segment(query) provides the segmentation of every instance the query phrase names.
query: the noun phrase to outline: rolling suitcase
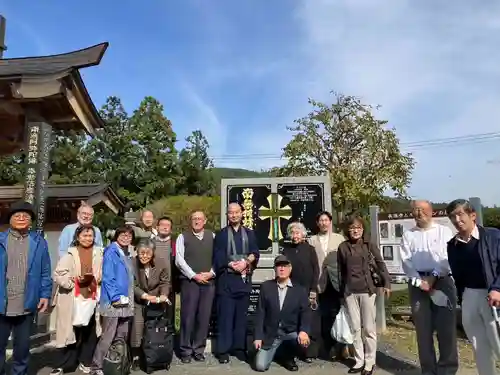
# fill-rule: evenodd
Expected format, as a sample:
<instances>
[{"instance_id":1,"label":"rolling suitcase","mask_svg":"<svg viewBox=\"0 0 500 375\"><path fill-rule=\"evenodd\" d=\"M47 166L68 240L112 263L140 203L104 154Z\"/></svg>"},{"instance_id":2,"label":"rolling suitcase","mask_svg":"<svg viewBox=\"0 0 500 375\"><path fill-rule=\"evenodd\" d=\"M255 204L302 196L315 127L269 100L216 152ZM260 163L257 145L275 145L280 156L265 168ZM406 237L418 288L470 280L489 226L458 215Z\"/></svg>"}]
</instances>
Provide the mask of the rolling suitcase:
<instances>
[{"instance_id":1,"label":"rolling suitcase","mask_svg":"<svg viewBox=\"0 0 500 375\"><path fill-rule=\"evenodd\" d=\"M150 307L148 306L145 307L143 336L141 348L142 354L142 368L148 375L157 370L169 370L173 358L174 344L173 330L169 320L165 312L165 306L162 304Z\"/></svg>"}]
</instances>

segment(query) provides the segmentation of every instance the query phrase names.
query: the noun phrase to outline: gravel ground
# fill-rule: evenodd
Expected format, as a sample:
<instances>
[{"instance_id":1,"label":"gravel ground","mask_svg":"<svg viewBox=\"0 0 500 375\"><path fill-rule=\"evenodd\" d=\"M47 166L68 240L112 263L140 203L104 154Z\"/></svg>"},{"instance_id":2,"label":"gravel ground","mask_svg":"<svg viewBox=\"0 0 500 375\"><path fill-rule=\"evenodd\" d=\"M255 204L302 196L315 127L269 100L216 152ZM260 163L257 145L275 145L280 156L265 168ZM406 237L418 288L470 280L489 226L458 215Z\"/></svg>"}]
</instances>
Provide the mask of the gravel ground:
<instances>
[{"instance_id":1,"label":"gravel ground","mask_svg":"<svg viewBox=\"0 0 500 375\"><path fill-rule=\"evenodd\" d=\"M158 375L219 375L223 372L228 375L232 374L237 375L256 374L248 365L233 358L230 364L220 365L215 358L209 356L206 363L193 363L186 365L181 364L175 357L170 371L166 371L154 372ZM416 364L402 357L393 349L381 343L380 350L377 355L377 374L384 374L419 375L420 371ZM298 362L300 368L298 373L309 375L334 375L347 374L348 367L344 364L317 360L310 364ZM43 350L38 350L32 354L29 375L48 375L57 352L52 349L48 348ZM289 372L274 362L268 373L272 375L288 374ZM459 372L459 375L472 375L476 371L468 371L464 370ZM142 371L132 372L132 375L144 375ZM77 375L84 375L78 372Z\"/></svg>"}]
</instances>

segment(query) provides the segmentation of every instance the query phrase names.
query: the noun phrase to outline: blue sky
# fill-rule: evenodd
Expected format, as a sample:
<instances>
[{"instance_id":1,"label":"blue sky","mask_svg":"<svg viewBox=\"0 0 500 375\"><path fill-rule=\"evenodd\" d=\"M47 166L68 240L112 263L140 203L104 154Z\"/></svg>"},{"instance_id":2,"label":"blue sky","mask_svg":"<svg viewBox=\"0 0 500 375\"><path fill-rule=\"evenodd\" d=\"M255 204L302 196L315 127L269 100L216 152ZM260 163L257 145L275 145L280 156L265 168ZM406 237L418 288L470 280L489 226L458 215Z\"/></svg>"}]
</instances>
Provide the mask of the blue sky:
<instances>
[{"instance_id":1,"label":"blue sky","mask_svg":"<svg viewBox=\"0 0 500 375\"><path fill-rule=\"evenodd\" d=\"M121 97L127 109L131 112L145 95L152 95L161 100L180 140L196 129L201 129L209 140L216 165L258 169L280 164L278 155L290 136L286 129L295 118L308 114L307 98L328 99L330 90L361 96L366 103L383 105L378 116L387 119L404 143L500 131L497 109L500 101L500 3L492 0L483 1L480 8L469 1L439 2L399 0L374 1L362 0L244 0L94 1L65 1L0 0L0 9L8 20L6 57L61 53L108 41L110 46L100 66L82 71L87 86L96 105L100 106L109 94ZM500 139L487 142L427 147L402 147L413 152L417 162L410 193L414 197L445 201L458 197L480 196L486 204L500 203L500 192L497 186L500 165L489 161L500 160ZM258 156L240 158L227 156L236 154Z\"/></svg>"}]
</instances>

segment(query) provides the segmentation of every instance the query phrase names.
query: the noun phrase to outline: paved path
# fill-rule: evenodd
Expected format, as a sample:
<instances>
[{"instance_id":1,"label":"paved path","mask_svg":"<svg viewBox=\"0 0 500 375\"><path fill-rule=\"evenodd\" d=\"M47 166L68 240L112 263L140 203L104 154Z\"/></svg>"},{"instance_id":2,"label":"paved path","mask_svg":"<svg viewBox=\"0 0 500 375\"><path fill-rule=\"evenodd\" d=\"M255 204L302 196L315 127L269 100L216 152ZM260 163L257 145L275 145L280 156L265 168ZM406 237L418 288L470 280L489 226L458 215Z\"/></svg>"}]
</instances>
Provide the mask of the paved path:
<instances>
[{"instance_id":1,"label":"paved path","mask_svg":"<svg viewBox=\"0 0 500 375\"><path fill-rule=\"evenodd\" d=\"M210 356L205 363L193 363L186 365L181 364L175 357L170 371L163 371L155 372L156 375L243 375L257 374L248 365L233 358L231 363L223 365L219 364L216 359ZM420 371L418 367L403 358L397 359L398 355L387 348L377 354L377 374L384 375L390 374L407 375L420 375ZM300 369L298 373L308 375L336 375L347 374L347 365L317 360L310 364L306 364L298 362ZM53 349L44 349L33 353L30 368L29 375L48 375L51 369L50 366L53 363L56 353ZM272 375L279 375L290 374L289 372L274 362L267 374ZM471 375L475 373L474 371L460 371L458 375ZM132 375L145 375L142 371L132 372ZM74 375L84 375L78 372Z\"/></svg>"}]
</instances>

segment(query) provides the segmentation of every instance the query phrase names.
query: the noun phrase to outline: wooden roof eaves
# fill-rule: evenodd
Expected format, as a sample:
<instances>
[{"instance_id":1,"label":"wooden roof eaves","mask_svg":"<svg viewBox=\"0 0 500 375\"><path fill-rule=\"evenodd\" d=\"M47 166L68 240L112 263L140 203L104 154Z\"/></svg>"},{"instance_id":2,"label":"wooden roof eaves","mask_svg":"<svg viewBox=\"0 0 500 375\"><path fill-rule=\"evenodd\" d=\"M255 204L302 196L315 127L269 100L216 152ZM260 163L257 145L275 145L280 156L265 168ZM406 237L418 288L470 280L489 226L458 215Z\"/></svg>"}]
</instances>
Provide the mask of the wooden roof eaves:
<instances>
[{"instance_id":1,"label":"wooden roof eaves","mask_svg":"<svg viewBox=\"0 0 500 375\"><path fill-rule=\"evenodd\" d=\"M72 184L50 185L46 186L48 198L55 198L59 200L86 200L96 195L104 194L118 206L123 209L124 203L109 185L104 183L102 184L96 183L94 184ZM13 185L11 186L0 186L0 200L14 200L21 199L24 188L23 185ZM51 189L65 188L64 187L74 190L81 188L88 188L87 194L76 194L72 196L64 197L59 197L51 195L50 192Z\"/></svg>"},{"instance_id":2,"label":"wooden roof eaves","mask_svg":"<svg viewBox=\"0 0 500 375\"><path fill-rule=\"evenodd\" d=\"M91 120L95 128L104 128L105 124L104 120L100 116L99 112L90 96L90 95L78 70L76 69L71 72L70 76L73 83L73 87L78 91L78 97L82 99L83 103L80 103L87 115Z\"/></svg>"},{"instance_id":3,"label":"wooden roof eaves","mask_svg":"<svg viewBox=\"0 0 500 375\"><path fill-rule=\"evenodd\" d=\"M67 53L44 56L9 58L0 59L0 76L35 75L42 75L49 74L69 69L82 69L88 67L99 65L109 45L108 41L85 48ZM40 64L45 65L45 69L34 69L34 66L40 67ZM54 61L59 59L58 63L54 64ZM57 65L53 68L49 64Z\"/></svg>"}]
</instances>

